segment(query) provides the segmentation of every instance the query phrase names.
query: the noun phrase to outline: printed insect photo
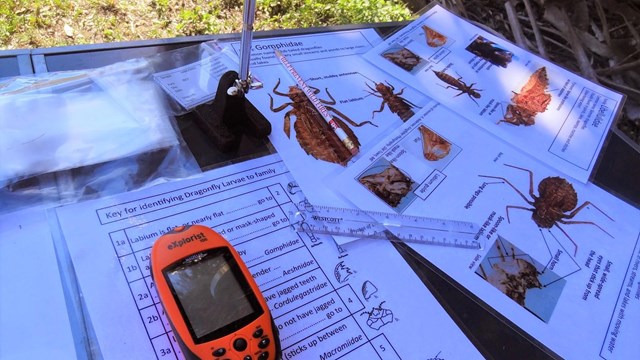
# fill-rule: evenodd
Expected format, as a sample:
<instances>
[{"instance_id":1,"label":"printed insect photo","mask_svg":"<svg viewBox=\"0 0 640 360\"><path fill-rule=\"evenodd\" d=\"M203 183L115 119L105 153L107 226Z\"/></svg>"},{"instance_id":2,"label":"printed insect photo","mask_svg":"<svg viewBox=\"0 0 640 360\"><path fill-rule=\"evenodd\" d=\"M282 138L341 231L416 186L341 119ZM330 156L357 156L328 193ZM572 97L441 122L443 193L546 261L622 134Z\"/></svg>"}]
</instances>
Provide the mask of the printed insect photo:
<instances>
[{"instance_id":1,"label":"printed insect photo","mask_svg":"<svg viewBox=\"0 0 640 360\"><path fill-rule=\"evenodd\" d=\"M387 81L384 82L376 83L372 86L367 82L366 85L369 90L365 90L371 95L382 99L379 109L373 111L371 115L372 119L376 113L380 113L384 110L385 106L388 107L391 112L395 114L404 122L405 122L414 115L414 108L417 109L421 108L402 96L405 90L405 87L396 92L395 87Z\"/></svg>"},{"instance_id":2,"label":"printed insect photo","mask_svg":"<svg viewBox=\"0 0 640 360\"><path fill-rule=\"evenodd\" d=\"M381 56L404 70L413 73L421 68L426 62L426 61L419 56L408 49L400 46L395 45L389 48L382 53Z\"/></svg>"},{"instance_id":3,"label":"printed insect photo","mask_svg":"<svg viewBox=\"0 0 640 360\"><path fill-rule=\"evenodd\" d=\"M432 28L426 25L421 26L426 43L430 47L435 48L440 47L446 44L448 40L446 36Z\"/></svg>"},{"instance_id":4,"label":"printed insect photo","mask_svg":"<svg viewBox=\"0 0 640 360\"><path fill-rule=\"evenodd\" d=\"M515 171L509 171L509 177L489 175L478 175L486 180L486 184L493 186L500 186L510 188L523 200L520 204L515 203L505 205L506 219L510 224L513 211L526 211L531 213L531 220L541 229L548 229L557 228L572 244L572 253L575 258L579 250L579 239L574 239L566 229L575 226L591 226L604 237L613 238L602 226L613 226L614 219L588 200L584 201L578 206L578 195L571 182L561 176L550 176L543 179L537 185L537 196L534 191L534 173L528 169L508 164L503 165ZM522 190L513 184L522 182L528 180L529 188ZM603 224L599 224L591 219L598 218ZM574 219L577 215L581 215L578 219ZM528 198L524 192L528 192Z\"/></svg>"},{"instance_id":5,"label":"printed insect photo","mask_svg":"<svg viewBox=\"0 0 640 360\"><path fill-rule=\"evenodd\" d=\"M415 178L421 171L430 172L434 170L443 171L456 157L462 150L462 149L437 131L421 122L400 144L402 148L412 156L407 156L407 159L401 159L404 166L411 166L414 170L414 180L421 182L422 178ZM441 119L433 118L428 121L446 121L446 119Z\"/></svg>"},{"instance_id":6,"label":"printed insect photo","mask_svg":"<svg viewBox=\"0 0 640 360\"><path fill-rule=\"evenodd\" d=\"M476 105L480 104L475 100L481 98L481 94L478 92L483 90L473 87L477 83L473 83L467 84L459 74L456 78L443 70L441 71L431 70L440 81L438 85L443 87L446 89L453 89L460 92L452 97L456 98L461 95L466 94ZM446 86L442 84L443 82Z\"/></svg>"},{"instance_id":7,"label":"printed insect photo","mask_svg":"<svg viewBox=\"0 0 640 360\"><path fill-rule=\"evenodd\" d=\"M280 80L279 78L272 90L273 95L285 97L290 101L274 107L274 97L269 93L271 111L277 113L289 109L284 115L283 131L290 139L291 125L291 117L295 118L293 126L296 138L301 148L308 154L317 159L345 166L349 160L353 156L351 152L314 106L304 92L296 85L288 86L288 92L279 91ZM366 125L375 126L372 122L368 121L357 123L332 106L337 104L327 87L324 91L330 100L318 99L331 113L334 120L353 142L356 147L360 148L360 143L356 135L349 125L359 127ZM320 94L320 89L310 87L315 94Z\"/></svg>"},{"instance_id":8,"label":"printed insect photo","mask_svg":"<svg viewBox=\"0 0 640 360\"><path fill-rule=\"evenodd\" d=\"M475 273L519 305L526 309L542 321L548 322L554 310L567 281L505 239L499 236L475 271Z\"/></svg>"},{"instance_id":9,"label":"printed insect photo","mask_svg":"<svg viewBox=\"0 0 640 360\"><path fill-rule=\"evenodd\" d=\"M466 48L466 50L484 59L492 64L500 67L507 68L513 57L513 53L500 47L495 43L479 35Z\"/></svg>"},{"instance_id":10,"label":"printed insect photo","mask_svg":"<svg viewBox=\"0 0 640 360\"><path fill-rule=\"evenodd\" d=\"M505 117L497 122L498 125L503 122L517 126L530 126L535 124L535 116L540 113L545 112L551 100L551 96L548 92L549 80L547 74L546 67L541 67L534 72L529 78L524 86L517 92L513 92L511 103L507 105Z\"/></svg>"},{"instance_id":11,"label":"printed insect photo","mask_svg":"<svg viewBox=\"0 0 640 360\"><path fill-rule=\"evenodd\" d=\"M430 129L424 125L420 125L418 129L419 131L422 142L423 155L426 160L431 161L437 161L443 159L448 156L451 150L451 143L434 131Z\"/></svg>"},{"instance_id":12,"label":"printed insect photo","mask_svg":"<svg viewBox=\"0 0 640 360\"><path fill-rule=\"evenodd\" d=\"M368 168L357 178L358 182L368 189L372 193L396 211L401 212L412 202L416 195L412 192L417 184L407 175L397 167L384 158L382 158L375 162Z\"/></svg>"}]
</instances>

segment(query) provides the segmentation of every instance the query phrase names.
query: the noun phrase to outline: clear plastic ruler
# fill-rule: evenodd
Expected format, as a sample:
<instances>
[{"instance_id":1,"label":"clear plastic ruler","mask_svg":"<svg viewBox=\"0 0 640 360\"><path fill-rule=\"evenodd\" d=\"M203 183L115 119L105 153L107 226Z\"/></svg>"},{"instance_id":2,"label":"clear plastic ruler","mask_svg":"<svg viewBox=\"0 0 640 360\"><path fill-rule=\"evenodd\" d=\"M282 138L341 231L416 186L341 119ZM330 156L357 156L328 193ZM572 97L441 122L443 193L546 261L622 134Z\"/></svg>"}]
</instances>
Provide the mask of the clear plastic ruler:
<instances>
[{"instance_id":1,"label":"clear plastic ruler","mask_svg":"<svg viewBox=\"0 0 640 360\"><path fill-rule=\"evenodd\" d=\"M379 212L356 209L308 205L300 207L294 206L288 210L291 224L297 232L301 232L337 236L360 239L376 239L441 246L474 249L482 249L484 245L483 237L479 235L480 227L472 222Z\"/></svg>"}]
</instances>

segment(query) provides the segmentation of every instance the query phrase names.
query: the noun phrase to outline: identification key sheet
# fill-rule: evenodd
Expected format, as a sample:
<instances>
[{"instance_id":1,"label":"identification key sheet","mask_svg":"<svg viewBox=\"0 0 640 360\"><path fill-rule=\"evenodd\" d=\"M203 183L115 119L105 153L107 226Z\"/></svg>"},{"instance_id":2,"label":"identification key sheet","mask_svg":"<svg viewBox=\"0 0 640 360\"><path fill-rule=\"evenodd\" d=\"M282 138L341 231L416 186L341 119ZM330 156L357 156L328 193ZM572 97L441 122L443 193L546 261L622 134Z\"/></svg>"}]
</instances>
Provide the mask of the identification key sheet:
<instances>
[{"instance_id":1,"label":"identification key sheet","mask_svg":"<svg viewBox=\"0 0 640 360\"><path fill-rule=\"evenodd\" d=\"M433 297L389 242L357 243L346 252L340 250L331 238L295 232L290 224L288 208L306 205L306 200L278 155L264 157L206 172L200 177L111 198L62 207L57 213L101 354L106 359L182 359L181 353L159 302L149 270L149 253L154 240L177 225L204 224L222 234L240 254L266 298L280 335L284 359L477 359L482 357Z\"/></svg>"}]
</instances>

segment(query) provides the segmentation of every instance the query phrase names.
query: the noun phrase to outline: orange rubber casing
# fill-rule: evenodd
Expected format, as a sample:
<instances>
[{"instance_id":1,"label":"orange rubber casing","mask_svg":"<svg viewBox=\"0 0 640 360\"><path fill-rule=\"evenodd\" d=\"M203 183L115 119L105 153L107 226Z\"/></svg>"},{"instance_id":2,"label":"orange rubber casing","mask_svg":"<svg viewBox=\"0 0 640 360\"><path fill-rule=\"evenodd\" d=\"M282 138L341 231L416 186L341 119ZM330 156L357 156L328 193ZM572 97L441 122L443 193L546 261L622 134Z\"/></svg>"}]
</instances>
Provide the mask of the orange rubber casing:
<instances>
[{"instance_id":1,"label":"orange rubber casing","mask_svg":"<svg viewBox=\"0 0 640 360\"><path fill-rule=\"evenodd\" d=\"M257 360L277 359L281 356L277 330L274 326L268 306L251 274L239 255L228 241L212 229L201 225L180 226L161 236L154 244L151 251L151 273L161 302L184 355L188 359L236 359L241 360L248 355ZM216 283L222 283L223 276L229 286L215 293ZM235 319L227 323L219 319L230 316ZM235 314L239 307L243 312L239 315ZM221 305L216 297L225 299ZM211 271L217 265L217 272ZM234 299L224 298L236 295Z\"/></svg>"}]
</instances>

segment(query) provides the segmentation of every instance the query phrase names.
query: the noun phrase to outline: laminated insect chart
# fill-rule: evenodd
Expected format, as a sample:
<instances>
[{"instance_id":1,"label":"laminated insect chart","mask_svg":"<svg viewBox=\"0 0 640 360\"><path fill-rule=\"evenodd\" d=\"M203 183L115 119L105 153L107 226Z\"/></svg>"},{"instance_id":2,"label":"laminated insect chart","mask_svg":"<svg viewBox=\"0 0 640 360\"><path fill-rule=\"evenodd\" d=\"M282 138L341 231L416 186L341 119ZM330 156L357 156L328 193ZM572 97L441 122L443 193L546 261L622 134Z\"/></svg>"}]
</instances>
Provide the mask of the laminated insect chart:
<instances>
[{"instance_id":1,"label":"laminated insect chart","mask_svg":"<svg viewBox=\"0 0 640 360\"><path fill-rule=\"evenodd\" d=\"M586 182L597 162L597 157L610 127L623 103L623 96L578 76L483 30L450 13L440 6L434 6L413 22L364 55L366 59L408 84L423 91L429 96L495 135L581 182Z\"/></svg>"},{"instance_id":2,"label":"laminated insect chart","mask_svg":"<svg viewBox=\"0 0 640 360\"><path fill-rule=\"evenodd\" d=\"M355 30L274 38L258 39L254 42L251 60L252 73L265 85L263 89L249 91L248 98L272 124L271 142L288 165L301 188L305 190L310 201L315 205L336 205L340 202L322 179L349 165L351 154L336 137L291 75L276 57L275 50L280 51L327 110L332 118L354 143L360 152L364 152L377 138L408 120L430 100L427 96L389 75L363 58L363 54L370 50L383 39L372 29ZM239 43L233 43L233 49L239 53Z\"/></svg>"},{"instance_id":3,"label":"laminated insect chart","mask_svg":"<svg viewBox=\"0 0 640 360\"><path fill-rule=\"evenodd\" d=\"M477 223L481 227L475 236L486 244L481 250L474 250L410 244L415 250L501 314L562 358L585 359L626 359L640 354L640 283L637 276L640 259L640 211L592 184L583 184L540 162L492 136L442 105L434 101L372 148L338 176L328 180L350 201L363 210L463 220Z\"/></svg>"}]
</instances>

